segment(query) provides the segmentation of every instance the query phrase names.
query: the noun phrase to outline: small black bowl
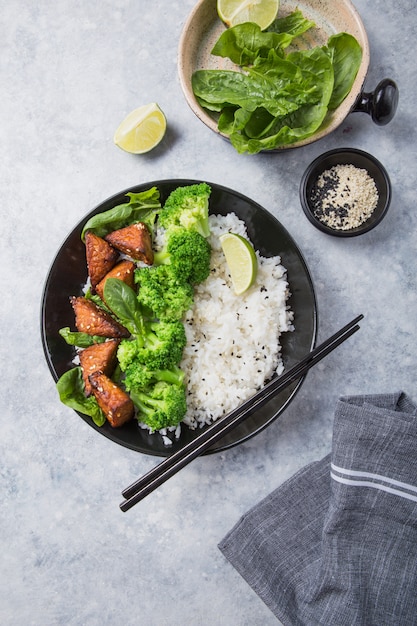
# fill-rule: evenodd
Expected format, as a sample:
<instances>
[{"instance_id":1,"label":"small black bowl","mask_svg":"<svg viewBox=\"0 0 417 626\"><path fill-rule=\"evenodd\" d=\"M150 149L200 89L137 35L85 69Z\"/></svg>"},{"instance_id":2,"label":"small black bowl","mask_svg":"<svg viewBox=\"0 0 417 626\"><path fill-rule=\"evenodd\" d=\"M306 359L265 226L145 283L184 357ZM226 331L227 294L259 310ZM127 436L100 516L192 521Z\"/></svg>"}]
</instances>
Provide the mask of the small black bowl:
<instances>
[{"instance_id":1,"label":"small black bowl","mask_svg":"<svg viewBox=\"0 0 417 626\"><path fill-rule=\"evenodd\" d=\"M386 214L391 200L391 185L389 177L384 167L375 157L361 150L350 148L342 148L329 151L316 158L309 166L303 175L300 185L300 201L305 214L311 223L322 232L339 237L353 237L368 232L380 223ZM358 226L343 230L327 225L315 215L312 199L312 193L317 180L323 172L341 164L350 164L358 168L365 169L374 181L378 192L378 201L376 207L368 219Z\"/></svg>"}]
</instances>

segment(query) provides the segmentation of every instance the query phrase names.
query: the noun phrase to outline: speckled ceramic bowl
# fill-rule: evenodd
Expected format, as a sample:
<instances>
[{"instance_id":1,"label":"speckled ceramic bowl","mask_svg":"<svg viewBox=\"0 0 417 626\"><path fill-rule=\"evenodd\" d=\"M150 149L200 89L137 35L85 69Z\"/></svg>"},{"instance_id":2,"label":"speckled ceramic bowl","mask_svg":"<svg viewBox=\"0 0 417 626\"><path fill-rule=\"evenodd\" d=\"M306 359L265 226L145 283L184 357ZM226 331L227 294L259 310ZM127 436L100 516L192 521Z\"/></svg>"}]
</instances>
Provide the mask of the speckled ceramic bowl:
<instances>
[{"instance_id":1,"label":"speckled ceramic bowl","mask_svg":"<svg viewBox=\"0 0 417 626\"><path fill-rule=\"evenodd\" d=\"M309 221L322 232L338 237L351 237L360 235L370 231L378 225L387 213L391 200L391 183L387 172L382 164L373 156L361 150L350 148L342 148L329 151L316 158L307 168L301 180L300 187L300 201L305 214ZM315 186L319 177L325 172L338 165L352 165L356 168L366 171L374 181L378 194L377 204L369 217L361 225L344 230L331 227L327 225L315 215L313 199Z\"/></svg>"},{"instance_id":2,"label":"speckled ceramic bowl","mask_svg":"<svg viewBox=\"0 0 417 626\"><path fill-rule=\"evenodd\" d=\"M305 17L313 21L317 25L300 39L303 47L312 47L325 44L330 36L340 32L347 32L355 36L362 48L363 54L361 65L351 91L340 106L330 114L324 126L312 137L279 149L283 150L302 146L318 140L336 129L351 111L362 111L370 114L375 122L381 125L388 123L392 118L396 110L398 94L395 82L384 78L373 93L363 93L363 87L369 64L370 57L368 38L360 16L350 0L281 0L278 16L284 16L300 8ZM178 69L181 86L188 105L199 119L209 128L220 135L217 125L216 116L201 107L194 96L191 83L193 73L199 69L237 69L229 60L211 55L211 50L222 32L226 27L218 17L216 0L199 0L186 21L180 39L178 53Z\"/></svg>"}]
</instances>

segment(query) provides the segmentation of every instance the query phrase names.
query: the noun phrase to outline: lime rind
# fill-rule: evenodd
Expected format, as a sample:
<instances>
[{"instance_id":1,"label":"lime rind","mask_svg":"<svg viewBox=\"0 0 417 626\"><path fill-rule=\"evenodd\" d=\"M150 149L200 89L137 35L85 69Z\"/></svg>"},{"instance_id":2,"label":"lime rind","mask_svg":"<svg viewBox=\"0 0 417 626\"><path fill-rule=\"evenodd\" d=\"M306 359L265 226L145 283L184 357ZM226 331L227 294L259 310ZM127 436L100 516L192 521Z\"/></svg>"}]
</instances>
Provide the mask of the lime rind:
<instances>
[{"instance_id":1,"label":"lime rind","mask_svg":"<svg viewBox=\"0 0 417 626\"><path fill-rule=\"evenodd\" d=\"M226 233L220 236L220 242L230 274L232 282L236 295L241 295L247 291L256 281L258 265L257 257L254 249L252 245L247 239L240 235L235 233Z\"/></svg>"},{"instance_id":2,"label":"lime rind","mask_svg":"<svg viewBox=\"0 0 417 626\"><path fill-rule=\"evenodd\" d=\"M135 154L142 154L148 152L154 148L160 143L164 136L166 131L166 118L163 112L160 108L157 103L151 103L137 108L127 115L125 119L121 122L114 135L114 143L123 150Z\"/></svg>"},{"instance_id":3,"label":"lime rind","mask_svg":"<svg viewBox=\"0 0 417 626\"><path fill-rule=\"evenodd\" d=\"M232 27L245 22L252 22L257 24L263 30L270 26L278 14L280 0L217 0L217 12L220 19L224 22L227 27Z\"/></svg>"}]
</instances>

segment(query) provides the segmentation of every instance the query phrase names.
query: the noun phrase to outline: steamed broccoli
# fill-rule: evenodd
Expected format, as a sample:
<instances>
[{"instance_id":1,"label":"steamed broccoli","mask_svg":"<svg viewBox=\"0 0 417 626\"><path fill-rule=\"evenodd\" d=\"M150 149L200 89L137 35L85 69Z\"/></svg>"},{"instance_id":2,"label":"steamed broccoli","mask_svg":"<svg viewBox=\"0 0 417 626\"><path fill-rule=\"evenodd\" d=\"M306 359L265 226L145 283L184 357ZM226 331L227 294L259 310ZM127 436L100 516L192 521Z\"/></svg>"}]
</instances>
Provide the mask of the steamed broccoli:
<instances>
[{"instance_id":1,"label":"steamed broccoli","mask_svg":"<svg viewBox=\"0 0 417 626\"><path fill-rule=\"evenodd\" d=\"M152 370L168 369L179 363L182 357L183 350L186 344L186 337L184 325L179 321L161 321L157 322L144 322L141 335L135 337L131 339L122 340L118 348L117 356L121 369L125 371L129 364L135 359Z\"/></svg>"},{"instance_id":2,"label":"steamed broccoli","mask_svg":"<svg viewBox=\"0 0 417 626\"><path fill-rule=\"evenodd\" d=\"M178 279L183 282L187 282L193 285L204 281L209 276L210 270L211 247L209 243L201 234L194 230L189 230L178 228L167 232L167 240L165 246L154 254L154 264L158 266L167 264L171 266Z\"/></svg>"},{"instance_id":3,"label":"steamed broccoli","mask_svg":"<svg viewBox=\"0 0 417 626\"><path fill-rule=\"evenodd\" d=\"M125 372L130 363L131 363L136 359L139 348L140 350L140 345L136 339L132 338L133 339L123 339L120 343L117 352L117 358L120 367L123 372Z\"/></svg>"},{"instance_id":4,"label":"steamed broccoli","mask_svg":"<svg viewBox=\"0 0 417 626\"><path fill-rule=\"evenodd\" d=\"M154 431L171 426L176 426L183 418L187 409L185 387L165 382L158 382L153 385L148 386L143 390L134 390L130 392L131 397L138 411L138 420L145 423Z\"/></svg>"},{"instance_id":5,"label":"steamed broccoli","mask_svg":"<svg viewBox=\"0 0 417 626\"><path fill-rule=\"evenodd\" d=\"M209 185L205 183L197 184L176 188L168 197L161 212L158 217L160 225L167 230L176 227L180 227L190 230L195 230L204 237L208 237L210 233L208 217L208 205L211 189Z\"/></svg>"},{"instance_id":6,"label":"steamed broccoli","mask_svg":"<svg viewBox=\"0 0 417 626\"><path fill-rule=\"evenodd\" d=\"M130 392L137 392L143 389L149 385L158 382L165 382L174 385L181 386L183 383L185 373L177 365L173 366L169 369L152 370L142 364L138 359L134 359L126 368L123 382L126 389Z\"/></svg>"},{"instance_id":7,"label":"steamed broccoli","mask_svg":"<svg viewBox=\"0 0 417 626\"><path fill-rule=\"evenodd\" d=\"M138 268L135 273L135 280L139 285L138 301L142 305L150 309L159 320L164 321L171 321L180 320L185 312L192 307L194 299L194 292L191 284L180 279L172 265L159 265L161 266L145 267Z\"/></svg>"},{"instance_id":8,"label":"steamed broccoli","mask_svg":"<svg viewBox=\"0 0 417 626\"><path fill-rule=\"evenodd\" d=\"M144 322L142 336L121 340L117 354L120 368L124 374L122 382L137 407L144 415L139 415L138 419L148 424L153 431L171 425L176 425L182 418L185 413L185 401L184 372L178 367L186 341L185 329L181 321L169 322ZM154 403L158 398L158 403L149 407L146 413L144 407L149 400L144 400L149 397ZM165 396L165 403L161 402ZM160 393L163 388L164 394Z\"/></svg>"},{"instance_id":9,"label":"steamed broccoli","mask_svg":"<svg viewBox=\"0 0 417 626\"><path fill-rule=\"evenodd\" d=\"M135 397L139 403L143 403L149 388L152 401L158 399L159 403L142 418L152 429L157 430L169 424L170 420L174 424L181 420L185 412L185 401L184 372L178 367L186 342L185 327L181 321L151 321L144 313L144 308L138 301L136 292L129 286L117 279L109 278L106 283L105 296L111 308L131 331L131 337L120 342L117 354L120 371L120 382L130 394L133 401ZM163 403L163 394L157 391L166 388L166 398Z\"/></svg>"}]
</instances>

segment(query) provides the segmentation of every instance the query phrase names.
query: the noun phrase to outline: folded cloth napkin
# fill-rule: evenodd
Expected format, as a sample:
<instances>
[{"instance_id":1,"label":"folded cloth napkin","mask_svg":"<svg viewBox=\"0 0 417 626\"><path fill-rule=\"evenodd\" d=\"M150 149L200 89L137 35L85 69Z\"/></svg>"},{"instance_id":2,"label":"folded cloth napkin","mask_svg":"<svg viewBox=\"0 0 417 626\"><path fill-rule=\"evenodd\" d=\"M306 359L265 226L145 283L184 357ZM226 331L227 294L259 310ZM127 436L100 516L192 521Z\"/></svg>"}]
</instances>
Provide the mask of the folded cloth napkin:
<instances>
[{"instance_id":1,"label":"folded cloth napkin","mask_svg":"<svg viewBox=\"0 0 417 626\"><path fill-rule=\"evenodd\" d=\"M398 394L342 397L337 401L333 430L332 452L323 459L304 468L244 515L218 546L224 555L284 625L303 626L417 626L417 408L403 392Z\"/></svg>"}]
</instances>

